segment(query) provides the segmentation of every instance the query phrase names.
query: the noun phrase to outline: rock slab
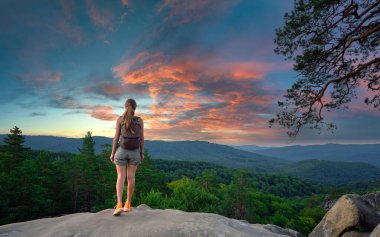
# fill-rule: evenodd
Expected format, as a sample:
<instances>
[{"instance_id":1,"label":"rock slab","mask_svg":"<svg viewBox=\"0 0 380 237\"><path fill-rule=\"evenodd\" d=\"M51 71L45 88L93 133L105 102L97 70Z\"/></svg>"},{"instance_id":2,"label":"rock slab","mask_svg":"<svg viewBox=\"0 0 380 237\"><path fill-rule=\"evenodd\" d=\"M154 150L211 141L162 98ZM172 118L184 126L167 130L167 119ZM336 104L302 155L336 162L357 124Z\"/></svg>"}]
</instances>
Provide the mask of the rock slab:
<instances>
[{"instance_id":1,"label":"rock slab","mask_svg":"<svg viewBox=\"0 0 380 237\"><path fill-rule=\"evenodd\" d=\"M228 218L217 214L210 213L190 212L186 212L173 209L152 209L148 206L144 204L137 207L132 207L132 212L124 212L119 216L112 216L113 209L106 209L96 213L79 213L66 215L58 217L40 219L24 222L16 223L0 226L0 237L17 237L21 236L40 237L82 237L86 236L101 237L105 236L148 237L152 236L157 237L193 237L197 236L218 237L237 236L246 237L250 236L257 237L298 237L303 235L295 231L274 226L269 226L257 224L251 224L245 221Z\"/></svg>"},{"instance_id":2,"label":"rock slab","mask_svg":"<svg viewBox=\"0 0 380 237\"><path fill-rule=\"evenodd\" d=\"M354 194L347 194L338 199L336 203L333 206L326 214L318 225L314 229L310 234L309 237L339 237L353 229L358 225L363 226L372 231L380 222L380 214L365 200L361 196ZM358 236L362 233L347 233L347 236ZM364 236L367 233L363 233Z\"/></svg>"}]
</instances>

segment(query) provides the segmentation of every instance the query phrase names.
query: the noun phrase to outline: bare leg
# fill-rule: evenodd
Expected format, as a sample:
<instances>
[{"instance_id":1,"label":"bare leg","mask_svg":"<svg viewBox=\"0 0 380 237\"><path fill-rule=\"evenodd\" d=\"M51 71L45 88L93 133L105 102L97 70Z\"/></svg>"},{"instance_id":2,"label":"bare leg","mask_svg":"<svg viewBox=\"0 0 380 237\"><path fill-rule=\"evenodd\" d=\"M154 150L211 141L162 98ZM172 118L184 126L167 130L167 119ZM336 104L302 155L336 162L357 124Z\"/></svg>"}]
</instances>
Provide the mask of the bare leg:
<instances>
[{"instance_id":1,"label":"bare leg","mask_svg":"<svg viewBox=\"0 0 380 237\"><path fill-rule=\"evenodd\" d=\"M127 198L126 202L130 204L131 202L132 196L134 191L135 183L135 174L138 166L136 165L128 165L127 171L128 189L127 194Z\"/></svg>"},{"instance_id":2,"label":"bare leg","mask_svg":"<svg viewBox=\"0 0 380 237\"><path fill-rule=\"evenodd\" d=\"M122 198L123 194L124 186L126 175L126 166L122 166L116 165L117 173L117 180L116 184L117 198L118 203L122 202Z\"/></svg>"}]
</instances>

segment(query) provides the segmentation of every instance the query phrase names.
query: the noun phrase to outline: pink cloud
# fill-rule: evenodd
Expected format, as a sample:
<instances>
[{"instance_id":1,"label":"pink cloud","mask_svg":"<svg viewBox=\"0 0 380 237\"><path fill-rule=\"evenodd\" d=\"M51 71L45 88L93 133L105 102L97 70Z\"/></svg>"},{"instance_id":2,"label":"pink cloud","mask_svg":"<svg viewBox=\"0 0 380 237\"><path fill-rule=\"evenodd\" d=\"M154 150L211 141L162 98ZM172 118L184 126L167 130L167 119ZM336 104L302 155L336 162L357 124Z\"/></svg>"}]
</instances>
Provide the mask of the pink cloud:
<instances>
[{"instance_id":1,"label":"pink cloud","mask_svg":"<svg viewBox=\"0 0 380 237\"><path fill-rule=\"evenodd\" d=\"M141 52L133 58L126 60L112 68L113 73L126 84L146 84L148 93L154 102L150 105L150 113L141 114L147 125L147 134L153 139L175 139L182 136L182 140L189 137L208 140L220 138L219 142L226 138L231 141L237 137L246 136L251 138L254 133L257 137L268 136L274 132L269 129L267 120L259 115L266 112L272 107L272 101L277 90L273 85L265 87L261 85L265 76L269 71L278 70L275 64L255 61L227 62L220 62L218 58L196 59L189 57L178 57L170 60L160 53Z\"/></svg>"},{"instance_id":2,"label":"pink cloud","mask_svg":"<svg viewBox=\"0 0 380 237\"><path fill-rule=\"evenodd\" d=\"M91 110L90 115L95 118L101 120L109 121L113 121L117 119L118 117L118 115L114 114L112 106L95 106L91 108Z\"/></svg>"},{"instance_id":3,"label":"pink cloud","mask_svg":"<svg viewBox=\"0 0 380 237\"><path fill-rule=\"evenodd\" d=\"M359 81L359 85L356 89L356 98L352 98L352 100L348 103L344 105L347 106L347 109L334 110L325 114L334 118L353 118L359 116L367 115L378 117L380 117L380 110L377 108L375 108L371 105L367 105L364 101L366 97L371 98L379 92L368 89L368 81ZM331 101L331 97L329 93L324 96L324 103Z\"/></svg>"}]
</instances>

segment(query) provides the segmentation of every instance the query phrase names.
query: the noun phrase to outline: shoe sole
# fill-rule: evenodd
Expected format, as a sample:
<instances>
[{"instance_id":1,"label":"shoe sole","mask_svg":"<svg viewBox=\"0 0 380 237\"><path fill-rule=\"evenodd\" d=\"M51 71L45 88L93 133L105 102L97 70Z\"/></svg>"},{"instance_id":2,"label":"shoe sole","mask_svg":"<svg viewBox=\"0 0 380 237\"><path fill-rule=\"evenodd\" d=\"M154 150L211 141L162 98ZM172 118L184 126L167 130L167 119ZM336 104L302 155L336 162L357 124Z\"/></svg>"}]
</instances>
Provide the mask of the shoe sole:
<instances>
[{"instance_id":1,"label":"shoe sole","mask_svg":"<svg viewBox=\"0 0 380 237\"><path fill-rule=\"evenodd\" d=\"M115 216L117 216L121 214L122 211L123 213L123 210L119 210L119 211L116 212L116 211L112 214Z\"/></svg>"},{"instance_id":2,"label":"shoe sole","mask_svg":"<svg viewBox=\"0 0 380 237\"><path fill-rule=\"evenodd\" d=\"M131 210L131 208L127 209L128 208L123 208L123 211L126 212L130 212Z\"/></svg>"}]
</instances>

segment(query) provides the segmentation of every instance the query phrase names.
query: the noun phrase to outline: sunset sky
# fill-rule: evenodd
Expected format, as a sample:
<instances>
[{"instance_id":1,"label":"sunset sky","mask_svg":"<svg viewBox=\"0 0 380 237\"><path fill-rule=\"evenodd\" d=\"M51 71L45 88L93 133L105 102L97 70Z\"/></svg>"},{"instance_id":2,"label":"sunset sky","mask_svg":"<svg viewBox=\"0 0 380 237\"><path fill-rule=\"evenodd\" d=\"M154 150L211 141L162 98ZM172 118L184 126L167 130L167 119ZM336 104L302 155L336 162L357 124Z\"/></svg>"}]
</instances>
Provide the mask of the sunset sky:
<instances>
[{"instance_id":1,"label":"sunset sky","mask_svg":"<svg viewBox=\"0 0 380 237\"><path fill-rule=\"evenodd\" d=\"M296 74L292 69L294 63L273 52L275 29L282 26L284 13L292 10L294 0L163 0L155 1L130 0L100 1L92 0L32 1L0 0L0 100L1 104L0 133L6 133L16 125L27 135L52 135L70 137L83 137L86 131L92 131L93 136L113 137L117 117L123 113L125 99L134 98L138 105L136 113L145 120L145 140L200 140L231 145L254 144L264 146L276 146L302 144L348 143L380 143L380 112L362 103L367 92L362 88L348 110L326 113L325 120L334 122L338 127L335 133L323 132L319 135L317 131L304 129L296 140L289 140L284 129L277 126L269 129L268 122L278 110L277 102L296 79Z\"/></svg>"}]
</instances>

